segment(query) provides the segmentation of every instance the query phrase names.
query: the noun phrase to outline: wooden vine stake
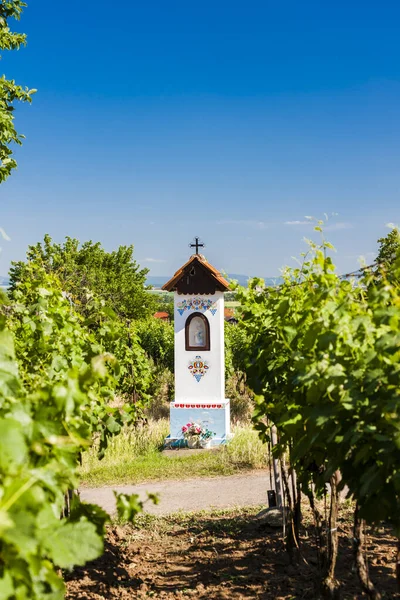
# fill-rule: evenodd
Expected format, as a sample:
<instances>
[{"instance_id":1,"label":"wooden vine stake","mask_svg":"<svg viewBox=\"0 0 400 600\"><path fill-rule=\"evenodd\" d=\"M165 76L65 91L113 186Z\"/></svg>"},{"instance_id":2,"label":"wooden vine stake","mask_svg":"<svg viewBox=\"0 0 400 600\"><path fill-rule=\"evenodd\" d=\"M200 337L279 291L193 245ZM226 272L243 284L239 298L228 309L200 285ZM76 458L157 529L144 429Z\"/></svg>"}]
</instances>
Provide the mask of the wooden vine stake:
<instances>
[{"instance_id":1,"label":"wooden vine stake","mask_svg":"<svg viewBox=\"0 0 400 600\"><path fill-rule=\"evenodd\" d=\"M364 555L365 537L365 527L366 525L365 520L359 518L359 507L357 503L354 515L354 536L353 534L355 560L358 576L363 590L367 595L367 596L373 600L381 600L382 597L380 593L373 584L369 576L368 565Z\"/></svg>"},{"instance_id":2,"label":"wooden vine stake","mask_svg":"<svg viewBox=\"0 0 400 600\"><path fill-rule=\"evenodd\" d=\"M337 561L338 549L338 534L337 527L338 505L339 500L338 495L338 474L336 473L330 478L330 505L328 521L328 530L326 538L327 548L327 552L325 572L325 576L322 585L324 597L332 599L339 598L340 593L339 584L335 576L335 570Z\"/></svg>"},{"instance_id":3,"label":"wooden vine stake","mask_svg":"<svg viewBox=\"0 0 400 600\"><path fill-rule=\"evenodd\" d=\"M396 565L396 571L397 583L399 592L400 594L400 538L398 538L397 542L397 546Z\"/></svg>"}]
</instances>

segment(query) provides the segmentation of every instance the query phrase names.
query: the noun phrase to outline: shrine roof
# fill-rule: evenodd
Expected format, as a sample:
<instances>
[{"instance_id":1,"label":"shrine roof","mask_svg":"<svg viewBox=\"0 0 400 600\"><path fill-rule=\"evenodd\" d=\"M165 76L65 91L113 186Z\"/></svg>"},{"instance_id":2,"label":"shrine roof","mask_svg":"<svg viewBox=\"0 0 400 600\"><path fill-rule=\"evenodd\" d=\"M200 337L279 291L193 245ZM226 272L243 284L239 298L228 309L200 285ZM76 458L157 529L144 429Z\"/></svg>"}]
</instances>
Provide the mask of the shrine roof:
<instances>
[{"instance_id":1,"label":"shrine roof","mask_svg":"<svg viewBox=\"0 0 400 600\"><path fill-rule=\"evenodd\" d=\"M169 281L162 286L162 289L168 291L173 291L177 289L177 285L182 279L184 275L188 273L190 268L196 264L201 265L214 283L216 288L221 291L225 291L229 289L229 283L216 268L211 265L203 255L199 254L193 254L190 258L174 275Z\"/></svg>"}]
</instances>

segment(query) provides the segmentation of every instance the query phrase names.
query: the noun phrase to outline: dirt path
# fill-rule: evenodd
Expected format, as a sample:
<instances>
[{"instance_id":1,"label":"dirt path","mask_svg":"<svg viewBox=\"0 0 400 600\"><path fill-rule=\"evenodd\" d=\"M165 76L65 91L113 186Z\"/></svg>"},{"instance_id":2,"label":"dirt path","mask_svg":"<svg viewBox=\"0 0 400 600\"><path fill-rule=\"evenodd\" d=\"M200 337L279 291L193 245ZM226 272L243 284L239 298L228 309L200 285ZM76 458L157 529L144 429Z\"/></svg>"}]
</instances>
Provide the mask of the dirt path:
<instances>
[{"instance_id":1,"label":"dirt path","mask_svg":"<svg viewBox=\"0 0 400 600\"><path fill-rule=\"evenodd\" d=\"M160 502L157 506L149 502L145 504L145 512L160 515L164 515L180 511L186 512L203 510L215 508L219 509L267 504L267 491L269 487L269 475L264 471L252 471L251 473L229 476L195 479L180 481L162 481L145 484L96 488L84 488L80 490L82 500L98 504L110 514L115 514L115 498L112 490L129 494L136 493L145 501L147 492L156 493L160 495Z\"/></svg>"}]
</instances>

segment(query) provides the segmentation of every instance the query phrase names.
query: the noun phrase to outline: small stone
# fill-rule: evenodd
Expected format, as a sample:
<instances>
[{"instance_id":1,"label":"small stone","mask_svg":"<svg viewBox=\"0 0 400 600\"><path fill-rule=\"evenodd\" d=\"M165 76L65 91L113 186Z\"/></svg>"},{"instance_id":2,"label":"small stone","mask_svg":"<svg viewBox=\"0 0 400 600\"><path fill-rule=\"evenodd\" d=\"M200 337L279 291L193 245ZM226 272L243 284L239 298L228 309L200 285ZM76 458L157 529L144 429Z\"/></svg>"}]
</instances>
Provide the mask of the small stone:
<instances>
[{"instance_id":1,"label":"small stone","mask_svg":"<svg viewBox=\"0 0 400 600\"><path fill-rule=\"evenodd\" d=\"M256 518L261 522L271 527L281 528L283 525L283 508L273 507L272 508L268 508L262 511L258 514Z\"/></svg>"}]
</instances>

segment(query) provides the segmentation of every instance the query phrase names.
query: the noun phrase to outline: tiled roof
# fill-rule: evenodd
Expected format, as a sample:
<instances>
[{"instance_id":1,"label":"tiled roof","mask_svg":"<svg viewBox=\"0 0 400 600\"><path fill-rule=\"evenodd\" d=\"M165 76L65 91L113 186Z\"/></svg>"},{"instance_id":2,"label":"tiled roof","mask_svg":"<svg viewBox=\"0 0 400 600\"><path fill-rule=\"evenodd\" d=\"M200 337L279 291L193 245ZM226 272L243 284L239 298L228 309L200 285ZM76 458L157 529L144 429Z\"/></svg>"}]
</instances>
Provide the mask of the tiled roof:
<instances>
[{"instance_id":1,"label":"tiled roof","mask_svg":"<svg viewBox=\"0 0 400 600\"><path fill-rule=\"evenodd\" d=\"M169 318L169 314L166 312L156 312L153 316L156 318Z\"/></svg>"},{"instance_id":2,"label":"tiled roof","mask_svg":"<svg viewBox=\"0 0 400 600\"><path fill-rule=\"evenodd\" d=\"M197 254L193 254L190 258L174 275L169 281L162 286L162 290L173 291L175 288L177 283L178 283L185 273L185 272L190 265L196 262L200 263L208 272L217 284L217 286L221 291L225 291L229 289L229 283L221 274L218 270L209 263L203 255Z\"/></svg>"}]
</instances>

